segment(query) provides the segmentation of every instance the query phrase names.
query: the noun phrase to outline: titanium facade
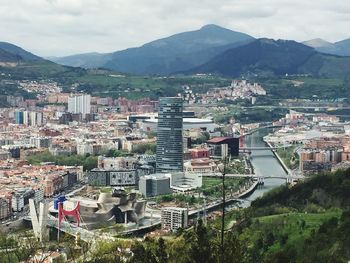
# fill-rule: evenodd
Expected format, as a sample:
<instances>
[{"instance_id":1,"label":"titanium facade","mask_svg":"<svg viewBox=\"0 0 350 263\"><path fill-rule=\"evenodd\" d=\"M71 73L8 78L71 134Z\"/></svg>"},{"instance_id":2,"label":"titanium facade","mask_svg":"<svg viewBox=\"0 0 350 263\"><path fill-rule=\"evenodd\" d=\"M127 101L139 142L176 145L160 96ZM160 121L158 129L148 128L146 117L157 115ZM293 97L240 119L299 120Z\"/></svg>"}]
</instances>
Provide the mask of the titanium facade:
<instances>
[{"instance_id":1,"label":"titanium facade","mask_svg":"<svg viewBox=\"0 0 350 263\"><path fill-rule=\"evenodd\" d=\"M183 126L183 105L182 98L178 97L166 97L164 98L160 98L158 108L158 115L157 138L156 161L156 172L183 171L183 138L182 134Z\"/></svg>"}]
</instances>

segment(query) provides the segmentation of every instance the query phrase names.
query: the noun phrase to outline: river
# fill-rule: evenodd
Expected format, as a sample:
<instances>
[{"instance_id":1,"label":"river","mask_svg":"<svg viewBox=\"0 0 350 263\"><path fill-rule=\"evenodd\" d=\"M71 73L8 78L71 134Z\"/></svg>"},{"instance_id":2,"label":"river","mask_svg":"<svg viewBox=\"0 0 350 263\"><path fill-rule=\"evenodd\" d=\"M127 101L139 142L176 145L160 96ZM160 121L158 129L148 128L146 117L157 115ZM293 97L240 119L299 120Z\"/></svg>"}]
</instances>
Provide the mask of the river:
<instances>
[{"instance_id":1,"label":"river","mask_svg":"<svg viewBox=\"0 0 350 263\"><path fill-rule=\"evenodd\" d=\"M269 176L273 175L278 176L288 176L274 155L271 150L252 150L251 161L255 171L255 173L264 176ZM265 179L264 185L260 186L249 196L245 200L249 201L244 205L246 206L250 204L250 202L259 197L260 197L266 192L287 182L283 179ZM263 129L245 137L245 143L247 147L265 147L267 146L263 140L263 137L273 130L271 129Z\"/></svg>"}]
</instances>

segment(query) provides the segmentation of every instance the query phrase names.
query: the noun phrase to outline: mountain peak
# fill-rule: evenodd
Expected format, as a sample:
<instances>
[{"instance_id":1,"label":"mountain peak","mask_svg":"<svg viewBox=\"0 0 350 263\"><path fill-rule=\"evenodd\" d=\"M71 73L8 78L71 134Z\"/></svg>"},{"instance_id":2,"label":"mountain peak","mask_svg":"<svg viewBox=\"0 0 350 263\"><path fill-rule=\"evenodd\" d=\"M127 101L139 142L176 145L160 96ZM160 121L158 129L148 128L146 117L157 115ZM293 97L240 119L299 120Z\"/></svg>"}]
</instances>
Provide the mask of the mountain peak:
<instances>
[{"instance_id":1,"label":"mountain peak","mask_svg":"<svg viewBox=\"0 0 350 263\"><path fill-rule=\"evenodd\" d=\"M314 38L316 39L312 39L307 41L302 42L302 44L315 48L325 47L330 46L333 44L323 39L319 38Z\"/></svg>"},{"instance_id":2,"label":"mountain peak","mask_svg":"<svg viewBox=\"0 0 350 263\"><path fill-rule=\"evenodd\" d=\"M203 26L199 29L202 30L206 30L210 29L208 30L215 29L224 29L224 28L214 24L208 24Z\"/></svg>"}]
</instances>

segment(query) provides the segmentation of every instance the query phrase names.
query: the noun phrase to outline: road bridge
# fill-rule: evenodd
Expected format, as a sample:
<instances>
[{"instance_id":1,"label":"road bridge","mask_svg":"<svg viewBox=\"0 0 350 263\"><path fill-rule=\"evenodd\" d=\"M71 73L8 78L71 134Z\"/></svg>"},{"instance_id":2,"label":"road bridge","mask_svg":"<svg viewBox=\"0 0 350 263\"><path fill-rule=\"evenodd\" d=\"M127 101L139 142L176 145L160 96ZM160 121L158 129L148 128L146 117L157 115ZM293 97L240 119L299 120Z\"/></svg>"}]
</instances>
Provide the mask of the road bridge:
<instances>
[{"instance_id":1,"label":"road bridge","mask_svg":"<svg viewBox=\"0 0 350 263\"><path fill-rule=\"evenodd\" d=\"M254 174L225 174L225 178L251 178L258 181L263 183L265 179L283 179L287 181L288 182L293 182L302 180L306 177L302 176L291 175L285 176L272 175L268 176L261 176ZM214 173L210 174L204 174L201 176L205 177L218 178L222 178L222 174L220 173Z\"/></svg>"}]
</instances>

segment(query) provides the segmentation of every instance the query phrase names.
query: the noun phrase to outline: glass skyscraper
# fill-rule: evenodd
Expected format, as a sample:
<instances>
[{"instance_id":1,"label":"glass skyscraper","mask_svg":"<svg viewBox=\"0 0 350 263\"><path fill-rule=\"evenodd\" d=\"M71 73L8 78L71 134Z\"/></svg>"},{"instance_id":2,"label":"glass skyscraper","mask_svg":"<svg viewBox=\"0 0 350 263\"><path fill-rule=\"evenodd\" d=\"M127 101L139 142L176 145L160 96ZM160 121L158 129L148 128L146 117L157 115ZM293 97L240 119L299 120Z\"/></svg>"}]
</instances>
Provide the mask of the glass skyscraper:
<instances>
[{"instance_id":1,"label":"glass skyscraper","mask_svg":"<svg viewBox=\"0 0 350 263\"><path fill-rule=\"evenodd\" d=\"M158 108L158 116L157 137L156 160L156 168L157 172L179 171L183 171L183 138L182 134L183 126L183 103L182 98L178 97L163 97L165 98L160 98Z\"/></svg>"}]
</instances>

